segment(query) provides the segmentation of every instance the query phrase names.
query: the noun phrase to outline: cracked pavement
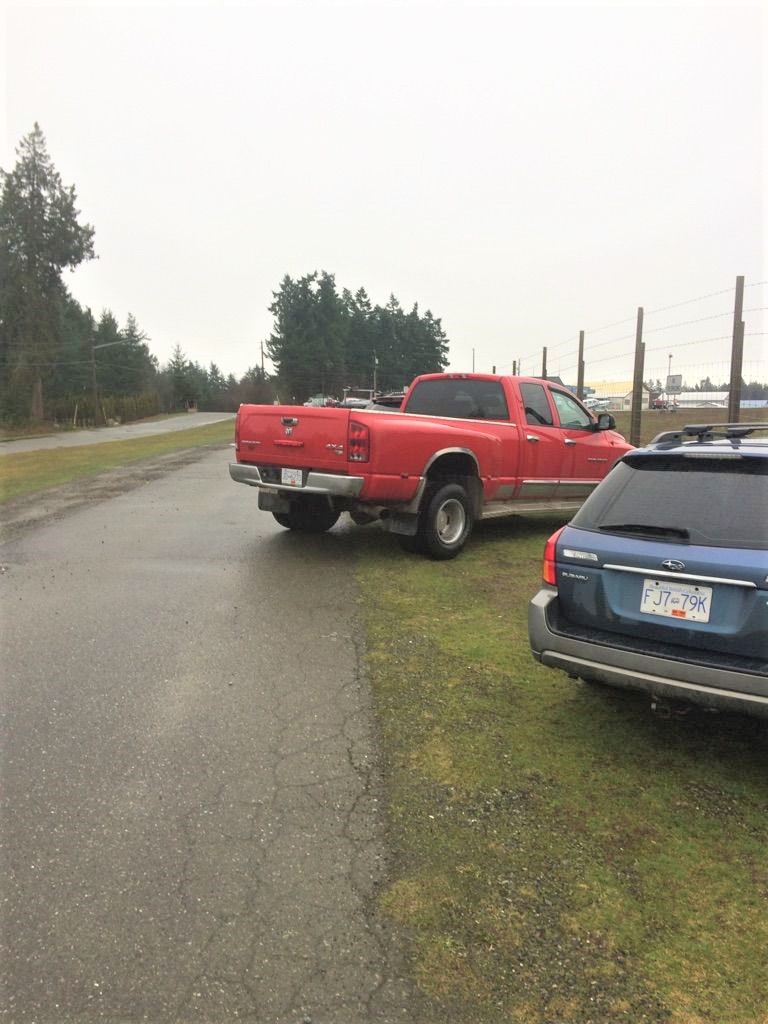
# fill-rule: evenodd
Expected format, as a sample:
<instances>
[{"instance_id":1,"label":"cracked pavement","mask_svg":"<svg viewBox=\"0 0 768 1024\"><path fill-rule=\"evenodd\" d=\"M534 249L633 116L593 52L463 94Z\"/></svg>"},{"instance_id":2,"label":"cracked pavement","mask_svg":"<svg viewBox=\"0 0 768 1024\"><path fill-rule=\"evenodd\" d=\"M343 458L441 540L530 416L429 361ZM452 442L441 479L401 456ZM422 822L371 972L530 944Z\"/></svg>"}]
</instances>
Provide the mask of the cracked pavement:
<instances>
[{"instance_id":1,"label":"cracked pavement","mask_svg":"<svg viewBox=\"0 0 768 1024\"><path fill-rule=\"evenodd\" d=\"M417 1000L406 979L401 937L376 914L375 895L386 874L385 824L367 684L362 671L351 548L342 525L320 537L290 535L256 508L256 494L227 478L228 452L218 451L165 476L26 530L0 546L3 658L0 775L2 782L0 940L0 1020L41 1024L75 1021L250 1021L262 1024L385 1024L417 1020Z\"/></svg>"}]
</instances>

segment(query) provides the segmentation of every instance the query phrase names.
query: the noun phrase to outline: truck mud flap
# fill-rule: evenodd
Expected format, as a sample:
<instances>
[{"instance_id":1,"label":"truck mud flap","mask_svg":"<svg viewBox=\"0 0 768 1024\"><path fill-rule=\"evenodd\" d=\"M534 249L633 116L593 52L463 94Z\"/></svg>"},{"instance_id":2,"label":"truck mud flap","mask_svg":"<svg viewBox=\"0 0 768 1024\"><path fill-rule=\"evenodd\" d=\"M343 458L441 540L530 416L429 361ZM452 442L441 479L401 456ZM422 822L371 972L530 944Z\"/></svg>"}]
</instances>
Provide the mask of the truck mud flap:
<instances>
[{"instance_id":1,"label":"truck mud flap","mask_svg":"<svg viewBox=\"0 0 768 1024\"><path fill-rule=\"evenodd\" d=\"M290 503L289 499L281 494L260 490L258 494L258 509L265 511L287 514L290 510Z\"/></svg>"},{"instance_id":2,"label":"truck mud flap","mask_svg":"<svg viewBox=\"0 0 768 1024\"><path fill-rule=\"evenodd\" d=\"M418 529L418 516L415 514L399 513L390 513L392 514L382 516L381 522L385 531L407 536L415 536Z\"/></svg>"}]
</instances>

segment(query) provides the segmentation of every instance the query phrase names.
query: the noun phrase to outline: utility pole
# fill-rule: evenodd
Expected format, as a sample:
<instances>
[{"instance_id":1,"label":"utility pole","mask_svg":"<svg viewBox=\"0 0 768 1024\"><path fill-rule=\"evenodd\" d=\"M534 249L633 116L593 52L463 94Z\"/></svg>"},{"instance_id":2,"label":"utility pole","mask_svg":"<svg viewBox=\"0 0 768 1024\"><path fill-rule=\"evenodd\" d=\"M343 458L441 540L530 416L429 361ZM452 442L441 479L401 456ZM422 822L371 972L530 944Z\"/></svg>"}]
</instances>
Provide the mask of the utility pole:
<instances>
[{"instance_id":1,"label":"utility pole","mask_svg":"<svg viewBox=\"0 0 768 1024\"><path fill-rule=\"evenodd\" d=\"M545 346L543 347L542 362L542 371L541 375L542 379L547 380L547 347Z\"/></svg>"},{"instance_id":2,"label":"utility pole","mask_svg":"<svg viewBox=\"0 0 768 1024\"><path fill-rule=\"evenodd\" d=\"M736 283L733 335L728 405L728 422L735 423L740 422L743 346L745 325L742 318L743 310L744 276L737 276Z\"/></svg>"},{"instance_id":3,"label":"utility pole","mask_svg":"<svg viewBox=\"0 0 768 1024\"><path fill-rule=\"evenodd\" d=\"M262 378L264 378L264 345L262 340L261 345L261 368Z\"/></svg>"},{"instance_id":4,"label":"utility pole","mask_svg":"<svg viewBox=\"0 0 768 1024\"><path fill-rule=\"evenodd\" d=\"M97 345L92 344L91 349L92 390L92 397L94 409L94 427L96 426L98 415L98 396L95 351L101 349L125 343L126 339Z\"/></svg>"},{"instance_id":5,"label":"utility pole","mask_svg":"<svg viewBox=\"0 0 768 1024\"><path fill-rule=\"evenodd\" d=\"M96 425L98 412L98 401L97 380L95 354L95 345L92 344L91 353L92 386L92 398L94 414L94 428Z\"/></svg>"},{"instance_id":6,"label":"utility pole","mask_svg":"<svg viewBox=\"0 0 768 1024\"><path fill-rule=\"evenodd\" d=\"M630 438L630 443L635 446L639 446L640 442L642 413L643 381L645 345L642 339L644 311L643 307L639 307L637 317L636 340L632 400Z\"/></svg>"},{"instance_id":7,"label":"utility pole","mask_svg":"<svg viewBox=\"0 0 768 1024\"><path fill-rule=\"evenodd\" d=\"M584 357L584 339L585 333L582 329L579 334L578 364L577 391L577 397L581 400L584 396L584 372L585 368Z\"/></svg>"},{"instance_id":8,"label":"utility pole","mask_svg":"<svg viewBox=\"0 0 768 1024\"><path fill-rule=\"evenodd\" d=\"M473 346L472 351L472 371L474 374L475 370L475 350Z\"/></svg>"}]
</instances>

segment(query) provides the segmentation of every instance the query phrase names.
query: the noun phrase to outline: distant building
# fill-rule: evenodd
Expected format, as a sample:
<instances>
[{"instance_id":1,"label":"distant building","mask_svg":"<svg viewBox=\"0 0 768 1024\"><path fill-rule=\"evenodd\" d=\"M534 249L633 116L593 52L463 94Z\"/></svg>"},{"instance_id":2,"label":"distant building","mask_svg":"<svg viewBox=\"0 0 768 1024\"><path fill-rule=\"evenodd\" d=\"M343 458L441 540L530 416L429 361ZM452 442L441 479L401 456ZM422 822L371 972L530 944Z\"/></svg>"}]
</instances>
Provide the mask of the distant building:
<instances>
[{"instance_id":1,"label":"distant building","mask_svg":"<svg viewBox=\"0 0 768 1024\"><path fill-rule=\"evenodd\" d=\"M608 402L608 409L615 411L632 410L633 380L623 381L590 381L585 387L585 393L594 398ZM650 408L652 398L656 396L657 392L653 392L643 383L643 395L642 408Z\"/></svg>"}]
</instances>

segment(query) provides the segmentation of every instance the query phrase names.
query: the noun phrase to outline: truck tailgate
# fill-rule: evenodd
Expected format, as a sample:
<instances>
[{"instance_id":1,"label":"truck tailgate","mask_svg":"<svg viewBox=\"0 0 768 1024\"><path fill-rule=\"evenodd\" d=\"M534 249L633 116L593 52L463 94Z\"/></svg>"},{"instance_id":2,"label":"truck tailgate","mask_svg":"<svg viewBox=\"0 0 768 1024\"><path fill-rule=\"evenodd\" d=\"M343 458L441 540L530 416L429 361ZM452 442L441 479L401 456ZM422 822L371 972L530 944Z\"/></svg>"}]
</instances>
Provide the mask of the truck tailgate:
<instances>
[{"instance_id":1,"label":"truck tailgate","mask_svg":"<svg viewBox=\"0 0 768 1024\"><path fill-rule=\"evenodd\" d=\"M239 413L236 449L238 461L270 466L311 468L339 473L348 472L347 451L347 435L351 410L333 407L280 406L278 410L270 406L242 406Z\"/></svg>"}]
</instances>

